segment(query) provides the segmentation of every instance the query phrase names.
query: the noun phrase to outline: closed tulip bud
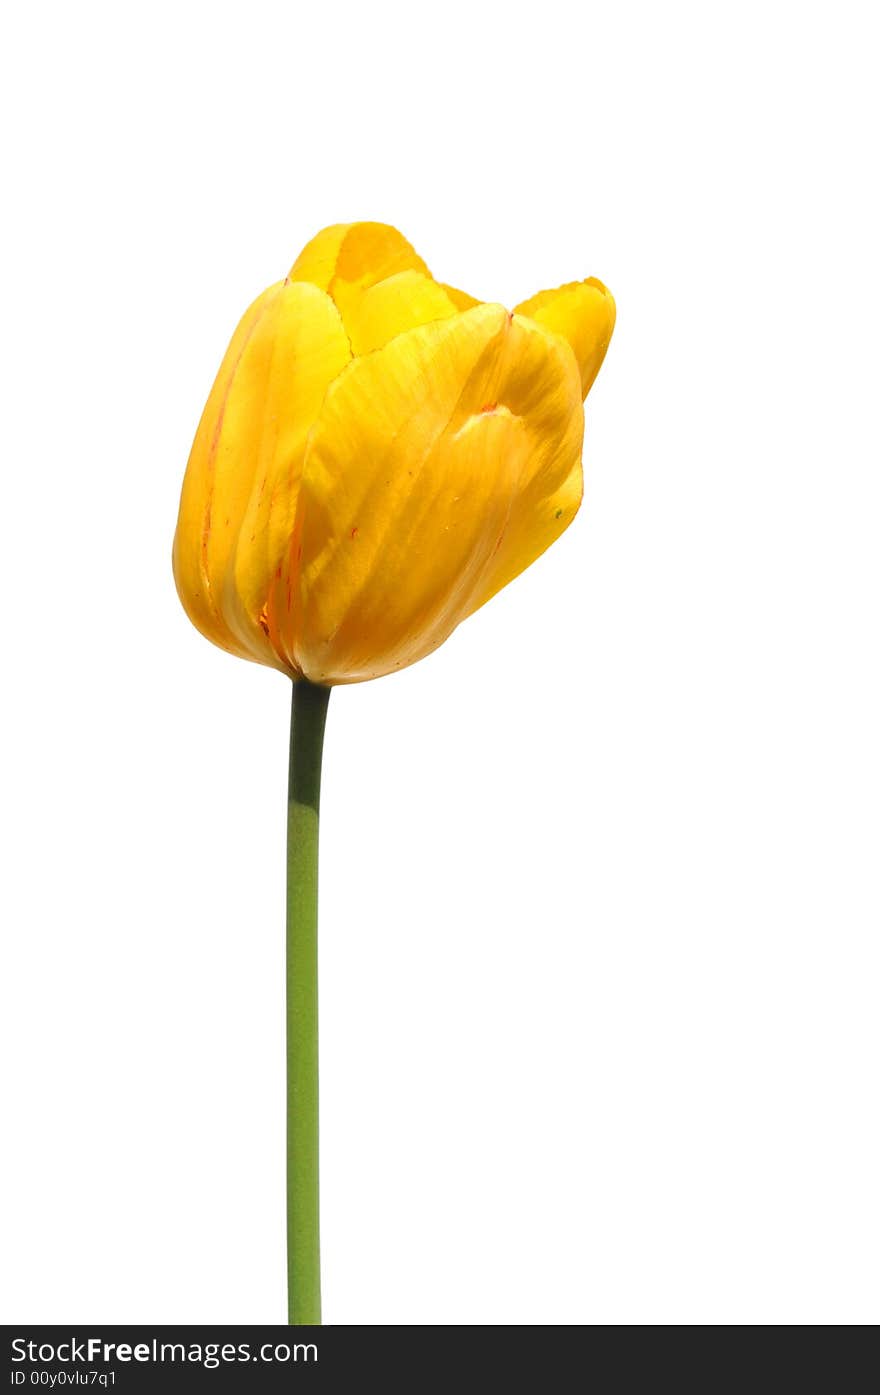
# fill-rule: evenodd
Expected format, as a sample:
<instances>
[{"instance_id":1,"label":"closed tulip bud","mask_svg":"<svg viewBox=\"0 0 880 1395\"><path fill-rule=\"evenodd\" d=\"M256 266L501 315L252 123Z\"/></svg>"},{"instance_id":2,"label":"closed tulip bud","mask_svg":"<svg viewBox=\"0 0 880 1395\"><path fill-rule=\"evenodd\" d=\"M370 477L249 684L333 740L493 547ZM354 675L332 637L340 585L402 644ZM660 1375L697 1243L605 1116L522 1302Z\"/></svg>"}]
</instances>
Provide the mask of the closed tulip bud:
<instances>
[{"instance_id":1,"label":"closed tulip bud","mask_svg":"<svg viewBox=\"0 0 880 1395\"><path fill-rule=\"evenodd\" d=\"M437 648L459 624L536 559L570 525L582 497L583 400L601 365L615 322L614 300L599 281L589 280L542 292L510 312L435 281L407 241L393 228L372 222L329 227L306 246L285 280L270 287L250 307L235 332L201 417L184 480L174 551L174 571L180 598L192 622L209 640L234 653L325 686L373 678L408 666Z\"/></svg>"}]
</instances>

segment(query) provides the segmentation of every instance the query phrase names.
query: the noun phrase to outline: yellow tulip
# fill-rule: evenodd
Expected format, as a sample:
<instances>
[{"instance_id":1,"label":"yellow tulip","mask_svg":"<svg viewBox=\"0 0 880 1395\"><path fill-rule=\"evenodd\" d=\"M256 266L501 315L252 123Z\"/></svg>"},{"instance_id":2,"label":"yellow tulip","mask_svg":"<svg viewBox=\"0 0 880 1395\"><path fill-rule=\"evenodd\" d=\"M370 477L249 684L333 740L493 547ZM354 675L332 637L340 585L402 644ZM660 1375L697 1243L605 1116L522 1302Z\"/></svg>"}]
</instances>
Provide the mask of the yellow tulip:
<instances>
[{"instance_id":1,"label":"yellow tulip","mask_svg":"<svg viewBox=\"0 0 880 1395\"><path fill-rule=\"evenodd\" d=\"M321 1322L318 1157L317 901L320 782L325 718L332 685L374 678L411 664L438 647L460 623L533 562L571 523L582 497L583 401L602 363L615 321L614 301L600 281L587 280L540 293L509 312L435 280L408 242L393 228L372 222L329 227L306 246L286 278L259 296L236 329L200 420L184 480L174 550L174 572L181 600L194 625L219 647L281 670L293 678L287 838L287 1242L289 1323Z\"/></svg>"},{"instance_id":2,"label":"yellow tulip","mask_svg":"<svg viewBox=\"0 0 880 1395\"><path fill-rule=\"evenodd\" d=\"M615 323L614 299L594 279L539 293L510 312L435 281L409 243L393 228L374 222L329 227L308 244L285 279L258 296L235 331L199 424L184 480L174 551L174 573L182 602L195 627L223 649L324 686L370 679L405 667L436 649L460 623L533 562L570 525L582 497L583 399L599 370Z\"/></svg>"}]
</instances>

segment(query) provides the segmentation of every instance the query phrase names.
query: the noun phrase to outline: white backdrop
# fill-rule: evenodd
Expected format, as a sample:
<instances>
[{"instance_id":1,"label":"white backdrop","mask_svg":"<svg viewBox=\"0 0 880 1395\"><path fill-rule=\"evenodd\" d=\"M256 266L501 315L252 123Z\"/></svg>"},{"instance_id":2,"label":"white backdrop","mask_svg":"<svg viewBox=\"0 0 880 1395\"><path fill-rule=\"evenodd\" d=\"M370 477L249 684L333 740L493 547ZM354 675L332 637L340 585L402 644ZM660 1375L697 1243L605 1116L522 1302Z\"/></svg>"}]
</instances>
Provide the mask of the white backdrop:
<instances>
[{"instance_id":1,"label":"white backdrop","mask_svg":"<svg viewBox=\"0 0 880 1395\"><path fill-rule=\"evenodd\" d=\"M327 726L321 882L322 1180L325 1319L342 1323L865 1323L878 1319L878 649L878 222L874 203L878 106L868 4L611 4L113 5L21 6L3 44L6 213L3 227L4 543L0 553L7 664L3 686L5 1143L2 1147L5 1321L266 1322L283 1321L283 868L288 690L282 677L223 655L189 627L174 593L169 556L182 471L202 404L238 314L323 224L364 217L397 223L441 278L506 304L568 279L599 275L618 298L617 334L588 404L585 506L560 543L425 662L395 677L335 692Z\"/></svg>"}]
</instances>

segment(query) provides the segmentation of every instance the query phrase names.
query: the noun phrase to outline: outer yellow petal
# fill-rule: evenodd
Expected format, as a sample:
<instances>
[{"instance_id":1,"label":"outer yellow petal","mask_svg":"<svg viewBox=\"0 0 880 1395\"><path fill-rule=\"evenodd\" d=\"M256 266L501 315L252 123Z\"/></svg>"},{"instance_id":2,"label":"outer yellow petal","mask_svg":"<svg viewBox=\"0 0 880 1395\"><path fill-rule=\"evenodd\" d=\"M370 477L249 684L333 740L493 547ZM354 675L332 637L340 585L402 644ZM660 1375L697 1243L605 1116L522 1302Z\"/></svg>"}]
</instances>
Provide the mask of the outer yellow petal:
<instances>
[{"instance_id":1,"label":"outer yellow petal","mask_svg":"<svg viewBox=\"0 0 880 1395\"><path fill-rule=\"evenodd\" d=\"M447 292L429 277L417 271L407 270L385 279L364 291L351 291L349 297L341 296L341 309L354 353L361 356L383 346L396 335L425 323L449 317L456 313L456 307Z\"/></svg>"},{"instance_id":2,"label":"outer yellow petal","mask_svg":"<svg viewBox=\"0 0 880 1395\"><path fill-rule=\"evenodd\" d=\"M191 450L183 483L173 550L173 570L180 599L192 623L214 643L244 657L248 657L229 629L210 584L208 558L211 541L212 504L218 467L219 442L224 420L226 405L237 368L255 332L275 305L281 289L280 282L265 291L246 311L234 333L204 408ZM223 472L223 462L221 457L218 468Z\"/></svg>"},{"instance_id":3,"label":"outer yellow petal","mask_svg":"<svg viewBox=\"0 0 880 1395\"><path fill-rule=\"evenodd\" d=\"M337 311L327 295L308 284L283 284L270 288L247 313L234 336L204 412L185 477L174 554L175 574L181 598L193 622L213 641L245 657L291 671L278 635L270 632L267 609L270 590L288 548L293 527L306 438L328 386L350 359L350 347Z\"/></svg>"},{"instance_id":4,"label":"outer yellow petal","mask_svg":"<svg viewBox=\"0 0 880 1395\"><path fill-rule=\"evenodd\" d=\"M509 327L498 397L522 418L527 430L526 459L504 533L496 552L467 609L471 614L536 560L570 525L579 507L583 491L581 456L583 441L583 413L580 378L571 353L561 339L530 320L514 314Z\"/></svg>"},{"instance_id":5,"label":"outer yellow petal","mask_svg":"<svg viewBox=\"0 0 880 1395\"><path fill-rule=\"evenodd\" d=\"M372 221L331 226L322 231L306 245L291 269L288 279L292 281L309 281L334 295L334 283L337 279L364 289L402 271L413 270L429 275L427 267L406 239L392 226Z\"/></svg>"},{"instance_id":6,"label":"outer yellow petal","mask_svg":"<svg viewBox=\"0 0 880 1395\"><path fill-rule=\"evenodd\" d=\"M300 482L308 434L317 416L328 387L350 361L352 352L337 310L327 295L306 283L291 283L284 287L270 372L264 383L263 420L248 506L241 524L232 567L227 572L225 600L231 626L242 638L268 634L276 653L283 655L288 623L288 608L274 611L275 627L270 629L267 597L291 544L295 523Z\"/></svg>"},{"instance_id":7,"label":"outer yellow petal","mask_svg":"<svg viewBox=\"0 0 880 1395\"><path fill-rule=\"evenodd\" d=\"M501 306L487 305L400 335L369 357L355 360L330 389L309 441L300 496L300 612L295 631L296 665L313 681L348 682L377 676L412 663L438 646L464 617L548 545L569 519L546 518L546 496L558 494L572 473L578 482L582 411L573 357L556 337L527 322L516 322Z\"/></svg>"},{"instance_id":8,"label":"outer yellow petal","mask_svg":"<svg viewBox=\"0 0 880 1395\"><path fill-rule=\"evenodd\" d=\"M532 319L567 340L573 351L581 373L582 395L586 396L602 364L615 324L616 310L613 298L605 286L594 278L581 282L571 283L554 290L543 291L517 306L515 312Z\"/></svg>"}]
</instances>

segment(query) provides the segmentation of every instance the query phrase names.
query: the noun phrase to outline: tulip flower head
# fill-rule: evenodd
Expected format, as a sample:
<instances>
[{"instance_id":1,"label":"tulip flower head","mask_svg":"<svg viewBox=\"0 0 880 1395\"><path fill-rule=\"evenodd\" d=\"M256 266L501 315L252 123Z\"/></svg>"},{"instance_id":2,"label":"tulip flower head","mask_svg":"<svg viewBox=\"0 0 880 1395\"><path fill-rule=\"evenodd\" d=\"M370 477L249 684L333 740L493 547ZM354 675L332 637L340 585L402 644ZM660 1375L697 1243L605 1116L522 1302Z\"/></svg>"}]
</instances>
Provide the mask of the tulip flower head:
<instances>
[{"instance_id":1,"label":"tulip flower head","mask_svg":"<svg viewBox=\"0 0 880 1395\"><path fill-rule=\"evenodd\" d=\"M369 679L403 668L435 650L459 624L532 563L571 523L582 497L583 401L602 363L614 325L615 303L601 282L591 279L540 293L509 312L436 281L408 242L393 228L372 222L329 227L308 244L285 279L268 288L247 310L231 341L200 421L184 479L174 550L174 573L181 601L196 628L230 652L325 686Z\"/></svg>"}]
</instances>

